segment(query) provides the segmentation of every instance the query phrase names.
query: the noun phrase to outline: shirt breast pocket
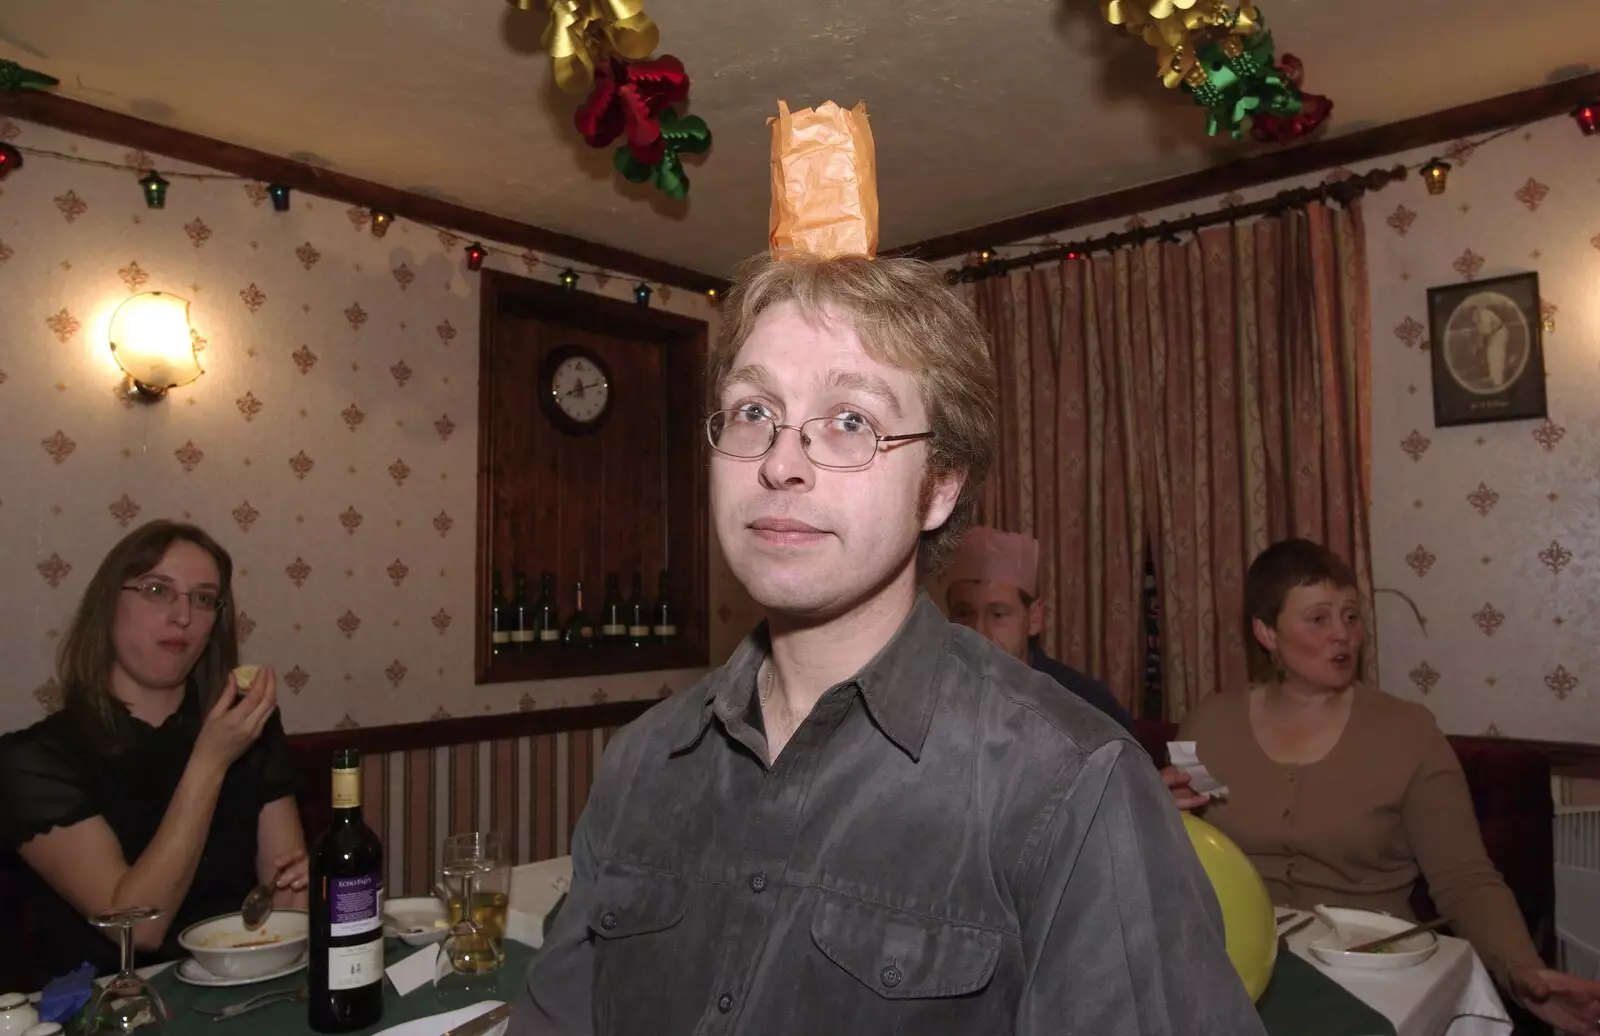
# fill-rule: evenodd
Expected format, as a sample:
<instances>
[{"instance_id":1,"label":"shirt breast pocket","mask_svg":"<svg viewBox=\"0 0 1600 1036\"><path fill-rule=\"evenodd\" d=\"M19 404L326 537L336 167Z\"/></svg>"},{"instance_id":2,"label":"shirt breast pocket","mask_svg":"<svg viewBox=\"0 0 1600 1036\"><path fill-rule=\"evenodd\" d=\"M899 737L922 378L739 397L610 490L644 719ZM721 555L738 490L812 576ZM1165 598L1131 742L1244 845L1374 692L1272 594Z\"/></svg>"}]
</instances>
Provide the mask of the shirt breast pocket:
<instances>
[{"instance_id":1,"label":"shirt breast pocket","mask_svg":"<svg viewBox=\"0 0 1600 1036\"><path fill-rule=\"evenodd\" d=\"M957 997L983 990L994 976L1001 952L1001 933L900 911L830 894L825 897L813 916L811 936L818 950L859 984L887 1001L912 1001Z\"/></svg>"},{"instance_id":2,"label":"shirt breast pocket","mask_svg":"<svg viewBox=\"0 0 1600 1036\"><path fill-rule=\"evenodd\" d=\"M691 948L685 946L685 920L693 884L682 875L609 860L601 866L595 881L587 921L595 945L592 1002L596 1034L620 1034L650 1031L651 1021L643 1007L662 1010L682 996L668 979L683 975L661 962L682 959Z\"/></svg>"}]
</instances>

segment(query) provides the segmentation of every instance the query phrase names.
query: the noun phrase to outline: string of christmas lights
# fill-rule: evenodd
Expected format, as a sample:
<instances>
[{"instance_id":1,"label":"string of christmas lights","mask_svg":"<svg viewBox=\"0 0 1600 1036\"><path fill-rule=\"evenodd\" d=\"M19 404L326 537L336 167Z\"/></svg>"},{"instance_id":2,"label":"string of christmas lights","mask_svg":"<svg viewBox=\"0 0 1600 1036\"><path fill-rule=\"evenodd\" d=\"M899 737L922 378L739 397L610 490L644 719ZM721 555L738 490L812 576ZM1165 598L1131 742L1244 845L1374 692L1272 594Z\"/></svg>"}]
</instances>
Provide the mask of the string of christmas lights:
<instances>
[{"instance_id":1,"label":"string of christmas lights","mask_svg":"<svg viewBox=\"0 0 1600 1036\"><path fill-rule=\"evenodd\" d=\"M46 149L0 143L0 181L24 166L24 157L42 158L119 171L145 174L137 181L147 206L152 209L165 209L172 180L256 182L251 178L228 173L157 169L152 166L92 158ZM577 264L552 262L530 249L519 251L474 241L463 247L466 269L479 272L490 253L521 261L531 271L539 265L561 270L556 279L567 291L576 291L582 279L587 276L602 288L612 279L623 279L624 275L609 270ZM659 294L664 301L674 293L670 285L642 280L636 283L633 292L635 303L647 307L652 297ZM272 183L262 187L275 212L287 212L291 209L292 191L287 185ZM383 238L398 218L390 212L367 208L370 231L375 238ZM414 226L435 232L443 240L465 240L453 230L421 221L408 219ZM718 300L718 291L713 287L704 293L714 306Z\"/></svg>"},{"instance_id":2,"label":"string of christmas lights","mask_svg":"<svg viewBox=\"0 0 1600 1036\"><path fill-rule=\"evenodd\" d=\"M1050 236L997 246L986 247L969 255L967 267L983 266L1000 259L1024 261L1034 253L1061 248L1061 241ZM1452 163L1437 155L1427 160L1403 166L1407 171L1419 173L1429 195L1443 195L1447 190ZM1482 147L1543 120L1539 119L1513 125L1475 139L1469 138L1457 143L1443 154L1454 157L1470 155ZM1592 136L1600 132L1600 103L1582 106L1571 113L1583 135ZM1091 249L1085 248L1067 253L1067 260L1086 259ZM1177 243L1177 237L1169 233L1161 235L1161 240ZM1152 233L1160 233L1157 227Z\"/></svg>"}]
</instances>

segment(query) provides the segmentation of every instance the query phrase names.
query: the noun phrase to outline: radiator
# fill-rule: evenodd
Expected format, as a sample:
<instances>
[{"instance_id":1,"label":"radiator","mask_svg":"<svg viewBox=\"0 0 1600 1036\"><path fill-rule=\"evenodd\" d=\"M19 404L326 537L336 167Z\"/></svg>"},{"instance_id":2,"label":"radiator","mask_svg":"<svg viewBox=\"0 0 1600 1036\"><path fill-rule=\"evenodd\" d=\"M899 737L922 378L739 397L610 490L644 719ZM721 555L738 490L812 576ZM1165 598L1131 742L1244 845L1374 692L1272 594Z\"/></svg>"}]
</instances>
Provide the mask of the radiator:
<instances>
[{"instance_id":1,"label":"radiator","mask_svg":"<svg viewBox=\"0 0 1600 1036\"><path fill-rule=\"evenodd\" d=\"M1559 968L1569 973L1593 979L1600 979L1600 806L1558 806L1555 811L1554 846L1557 936L1559 941Z\"/></svg>"}]
</instances>

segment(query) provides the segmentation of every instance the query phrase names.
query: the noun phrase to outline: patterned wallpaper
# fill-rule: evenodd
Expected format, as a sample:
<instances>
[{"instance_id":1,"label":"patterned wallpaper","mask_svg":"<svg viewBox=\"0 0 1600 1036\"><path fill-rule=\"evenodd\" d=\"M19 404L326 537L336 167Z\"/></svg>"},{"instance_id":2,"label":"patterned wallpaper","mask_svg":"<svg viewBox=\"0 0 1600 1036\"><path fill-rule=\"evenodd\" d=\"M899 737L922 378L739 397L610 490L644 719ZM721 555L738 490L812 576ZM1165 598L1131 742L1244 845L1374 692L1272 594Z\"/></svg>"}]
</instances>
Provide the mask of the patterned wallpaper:
<instances>
[{"instance_id":1,"label":"patterned wallpaper","mask_svg":"<svg viewBox=\"0 0 1600 1036\"><path fill-rule=\"evenodd\" d=\"M107 548L129 528L157 516L191 519L216 535L235 556L243 659L277 667L285 725L294 732L652 697L693 682L696 670L479 687L472 682L472 642L476 480L478 275L465 270L461 239L399 220L382 240L370 235L365 211L296 192L290 212L276 213L260 184L173 178L165 210L148 210L132 173L32 157L0 186L0 517L0 609L8 626L0 641L0 730L33 723L59 694L51 678L54 648L83 587ZM105 341L111 311L130 293L169 290L190 299L205 375L153 407L127 403ZM144 164L150 157L34 125L0 119L0 140L105 160ZM720 660L749 626L749 605L715 557L712 575L713 651ZM552 281L565 264L559 257L491 255L485 265ZM699 293L658 289L651 304L703 319L716 314ZM585 278L581 288L632 301L632 278Z\"/></svg>"},{"instance_id":2,"label":"patterned wallpaper","mask_svg":"<svg viewBox=\"0 0 1600 1036\"><path fill-rule=\"evenodd\" d=\"M1402 596L1380 592L1376 605L1383 688L1431 707L1448 733L1600 742L1600 484L1600 139L1582 137L1571 119L1562 115L1473 147L1470 141L1413 151L1362 165L1419 164L1440 153L1455 165L1445 195L1429 196L1417 175L1365 198L1373 303L1373 380L1372 530L1375 586L1399 591L1416 604L1426 630ZM1554 328L1544 333L1550 420L1444 428L1433 427L1426 302L1427 288L1533 270L1539 272L1543 308ZM1336 170L1060 234L1063 243L1266 196L1283 189L1350 174ZM1015 246L997 249L1003 257L1028 249Z\"/></svg>"}]
</instances>

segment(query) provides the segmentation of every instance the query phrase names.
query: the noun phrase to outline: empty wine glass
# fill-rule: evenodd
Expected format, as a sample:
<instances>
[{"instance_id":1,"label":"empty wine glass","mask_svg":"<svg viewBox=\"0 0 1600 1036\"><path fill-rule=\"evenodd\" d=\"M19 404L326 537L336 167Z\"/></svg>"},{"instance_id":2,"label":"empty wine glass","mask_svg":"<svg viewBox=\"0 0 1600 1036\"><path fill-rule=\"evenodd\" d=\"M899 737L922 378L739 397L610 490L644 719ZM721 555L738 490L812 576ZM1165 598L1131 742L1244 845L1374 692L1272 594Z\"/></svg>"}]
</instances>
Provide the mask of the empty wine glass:
<instances>
[{"instance_id":1,"label":"empty wine glass","mask_svg":"<svg viewBox=\"0 0 1600 1036\"><path fill-rule=\"evenodd\" d=\"M504 904L499 905L499 931L495 931L494 906L478 893L478 881L503 866L503 844L497 835L476 832L448 837L444 847L441 871L447 883L453 879L459 883L452 912L454 922L437 955L435 979L435 991L445 1006L465 1006L495 996L499 970L505 960L501 941L504 925Z\"/></svg>"},{"instance_id":2,"label":"empty wine glass","mask_svg":"<svg viewBox=\"0 0 1600 1036\"><path fill-rule=\"evenodd\" d=\"M95 915L89 923L101 928L117 928L121 947L121 970L95 996L86 1014L85 1034L118 1034L138 1032L150 1036L164 1032L170 1013L158 992L134 970L133 925L159 918L161 911L151 907L130 907Z\"/></svg>"}]
</instances>

